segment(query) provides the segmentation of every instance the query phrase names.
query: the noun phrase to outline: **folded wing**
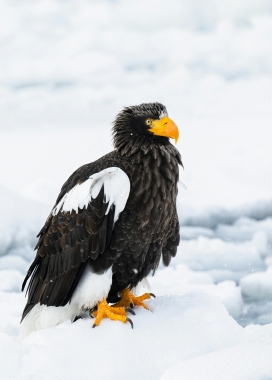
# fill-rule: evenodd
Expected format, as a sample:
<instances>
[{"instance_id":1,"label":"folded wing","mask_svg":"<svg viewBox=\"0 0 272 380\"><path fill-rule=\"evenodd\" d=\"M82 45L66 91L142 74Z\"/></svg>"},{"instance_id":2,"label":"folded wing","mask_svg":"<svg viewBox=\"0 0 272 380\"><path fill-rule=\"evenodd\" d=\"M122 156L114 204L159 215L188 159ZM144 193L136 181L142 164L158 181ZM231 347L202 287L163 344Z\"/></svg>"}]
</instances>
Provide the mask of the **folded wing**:
<instances>
[{"instance_id":1,"label":"folded wing","mask_svg":"<svg viewBox=\"0 0 272 380\"><path fill-rule=\"evenodd\" d=\"M116 167L111 167L91 175L82 183L78 183L60 199L53 209L38 236L39 240L36 247L37 251L36 257L29 270L22 286L22 291L30 277L27 290L28 294L28 300L22 316L22 321L35 304L40 303L49 306L64 306L70 299L90 259L96 260L99 254L103 254L110 241L115 222L125 207L130 191L130 180L124 171Z\"/></svg>"}]
</instances>

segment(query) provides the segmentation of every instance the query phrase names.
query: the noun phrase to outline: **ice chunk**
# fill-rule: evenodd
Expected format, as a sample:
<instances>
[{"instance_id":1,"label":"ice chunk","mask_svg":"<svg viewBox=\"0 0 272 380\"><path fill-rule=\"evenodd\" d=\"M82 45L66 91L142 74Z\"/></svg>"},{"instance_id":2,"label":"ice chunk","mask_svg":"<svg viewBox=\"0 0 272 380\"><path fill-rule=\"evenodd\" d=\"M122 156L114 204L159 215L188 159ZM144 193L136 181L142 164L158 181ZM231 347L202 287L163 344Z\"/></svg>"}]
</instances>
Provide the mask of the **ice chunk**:
<instances>
[{"instance_id":1,"label":"ice chunk","mask_svg":"<svg viewBox=\"0 0 272 380\"><path fill-rule=\"evenodd\" d=\"M266 240L272 243L272 217L260 221L249 218L241 217L234 224L230 225L223 224L219 224L215 232L216 236L224 240L238 241L242 241L251 240L256 233L260 233L264 235ZM266 245L263 249L267 249Z\"/></svg>"},{"instance_id":2,"label":"ice chunk","mask_svg":"<svg viewBox=\"0 0 272 380\"><path fill-rule=\"evenodd\" d=\"M180 229L180 235L181 239L195 239L200 236L204 236L209 238L213 238L215 234L214 235L214 231L208 228L203 227L189 226L182 226Z\"/></svg>"},{"instance_id":3,"label":"ice chunk","mask_svg":"<svg viewBox=\"0 0 272 380\"><path fill-rule=\"evenodd\" d=\"M263 246L259 241L251 240L253 241L240 243L226 242L219 239L209 239L205 237L199 237L197 240L181 241L176 258L173 261L173 265L177 265L177 263L182 263L188 265L191 269L199 271L207 271L212 275L216 272L216 280L219 281L218 274L220 270L223 275L224 271L233 272L241 276L254 271L264 270L266 267L261 257Z\"/></svg>"},{"instance_id":4,"label":"ice chunk","mask_svg":"<svg viewBox=\"0 0 272 380\"><path fill-rule=\"evenodd\" d=\"M216 296L220 298L223 304L226 308L229 313L233 318L237 319L240 315L242 311L243 306L243 302L240 287L236 286L236 283L233 281L224 281L219 283L215 286L211 287L207 290L208 293Z\"/></svg>"},{"instance_id":5,"label":"ice chunk","mask_svg":"<svg viewBox=\"0 0 272 380\"><path fill-rule=\"evenodd\" d=\"M176 268L170 267L158 271L154 277L149 277L149 281L153 292L157 295L174 294L180 295L195 291L207 293L218 297L226 308L230 315L235 318L238 318L242 310L243 304L240 287L237 287L235 282L231 281L226 281L214 284L212 276L205 272L194 272L184 265L178 265Z\"/></svg>"},{"instance_id":6,"label":"ice chunk","mask_svg":"<svg viewBox=\"0 0 272 380\"><path fill-rule=\"evenodd\" d=\"M180 221L181 225L192 226L199 226L214 229L218 226L220 226L219 235L228 233L234 237L235 233L234 229L238 226L241 226L242 238L250 239L253 230L255 232L259 225L262 229L269 230L269 225L271 232L272 215L271 200L258 201L227 209L223 207L217 207L211 206L204 209L198 209L179 204L178 205ZM245 226L245 220L249 220L252 221ZM226 226L222 229L221 225ZM231 228L233 224L235 228Z\"/></svg>"},{"instance_id":7,"label":"ice chunk","mask_svg":"<svg viewBox=\"0 0 272 380\"><path fill-rule=\"evenodd\" d=\"M272 300L272 267L269 267L266 272L259 272L250 274L244 277L240 280L240 284L242 291L243 295L249 300Z\"/></svg>"},{"instance_id":8,"label":"ice chunk","mask_svg":"<svg viewBox=\"0 0 272 380\"><path fill-rule=\"evenodd\" d=\"M49 212L49 207L43 204L25 198L6 189L0 185L0 200L1 198L0 207L1 216L0 225L0 256L8 253L13 249L26 247L29 249L35 245L37 233L41 227Z\"/></svg>"},{"instance_id":9,"label":"ice chunk","mask_svg":"<svg viewBox=\"0 0 272 380\"><path fill-rule=\"evenodd\" d=\"M6 255L2 257L0 257L0 271L3 270L7 269L16 270L20 271L22 274L26 274L28 270L29 266L29 263L20 256L16 255Z\"/></svg>"},{"instance_id":10,"label":"ice chunk","mask_svg":"<svg viewBox=\"0 0 272 380\"><path fill-rule=\"evenodd\" d=\"M17 292L21 291L21 286L24 279L24 277L19 271L15 270L0 270L0 291L15 292Z\"/></svg>"}]
</instances>

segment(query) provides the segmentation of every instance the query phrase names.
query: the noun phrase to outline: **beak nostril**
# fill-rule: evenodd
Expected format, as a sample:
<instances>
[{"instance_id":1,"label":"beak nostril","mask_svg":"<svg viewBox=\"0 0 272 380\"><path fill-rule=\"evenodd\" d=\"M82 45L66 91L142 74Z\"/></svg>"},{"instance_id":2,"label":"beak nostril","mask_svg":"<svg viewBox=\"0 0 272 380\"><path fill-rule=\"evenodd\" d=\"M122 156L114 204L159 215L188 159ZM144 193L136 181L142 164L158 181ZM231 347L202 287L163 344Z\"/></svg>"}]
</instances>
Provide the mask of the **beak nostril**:
<instances>
[{"instance_id":1,"label":"beak nostril","mask_svg":"<svg viewBox=\"0 0 272 380\"><path fill-rule=\"evenodd\" d=\"M163 118L154 120L154 122L150 130L154 135L167 137L173 139L177 142L179 133L176 125L171 119L167 117L163 117Z\"/></svg>"}]
</instances>

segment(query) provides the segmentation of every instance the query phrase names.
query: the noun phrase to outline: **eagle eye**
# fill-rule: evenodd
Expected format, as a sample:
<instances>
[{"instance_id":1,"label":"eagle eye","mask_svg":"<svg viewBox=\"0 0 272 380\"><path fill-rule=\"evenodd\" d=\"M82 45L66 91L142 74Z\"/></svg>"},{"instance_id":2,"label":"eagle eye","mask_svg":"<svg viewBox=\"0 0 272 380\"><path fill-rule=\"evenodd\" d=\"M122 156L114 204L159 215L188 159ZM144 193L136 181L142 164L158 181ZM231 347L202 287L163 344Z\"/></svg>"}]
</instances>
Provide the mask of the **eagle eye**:
<instances>
[{"instance_id":1,"label":"eagle eye","mask_svg":"<svg viewBox=\"0 0 272 380\"><path fill-rule=\"evenodd\" d=\"M152 120L149 118L145 120L145 124L148 126L150 126L152 124Z\"/></svg>"}]
</instances>

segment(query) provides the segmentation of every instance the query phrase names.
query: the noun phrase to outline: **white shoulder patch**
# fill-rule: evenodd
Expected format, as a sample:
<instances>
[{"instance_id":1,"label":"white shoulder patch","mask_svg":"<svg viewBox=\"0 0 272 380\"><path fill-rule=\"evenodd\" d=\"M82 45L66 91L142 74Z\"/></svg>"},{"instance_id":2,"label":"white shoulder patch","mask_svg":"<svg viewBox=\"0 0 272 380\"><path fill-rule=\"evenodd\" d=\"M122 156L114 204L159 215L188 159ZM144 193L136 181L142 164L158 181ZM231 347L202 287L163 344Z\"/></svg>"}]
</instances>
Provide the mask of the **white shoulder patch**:
<instances>
[{"instance_id":1,"label":"white shoulder patch","mask_svg":"<svg viewBox=\"0 0 272 380\"><path fill-rule=\"evenodd\" d=\"M118 219L120 212L122 212L125 207L130 191L130 182L126 173L121 169L117 167L110 167L90 176L84 183L75 185L68 193L67 192L51 212L55 216L62 208L62 211L70 212L74 209L77 213L79 208L87 207L89 202L98 195L103 185L104 185L104 193L106 198L106 202L109 202L106 214L108 213L112 204L115 204L115 210L114 223Z\"/></svg>"}]
</instances>

